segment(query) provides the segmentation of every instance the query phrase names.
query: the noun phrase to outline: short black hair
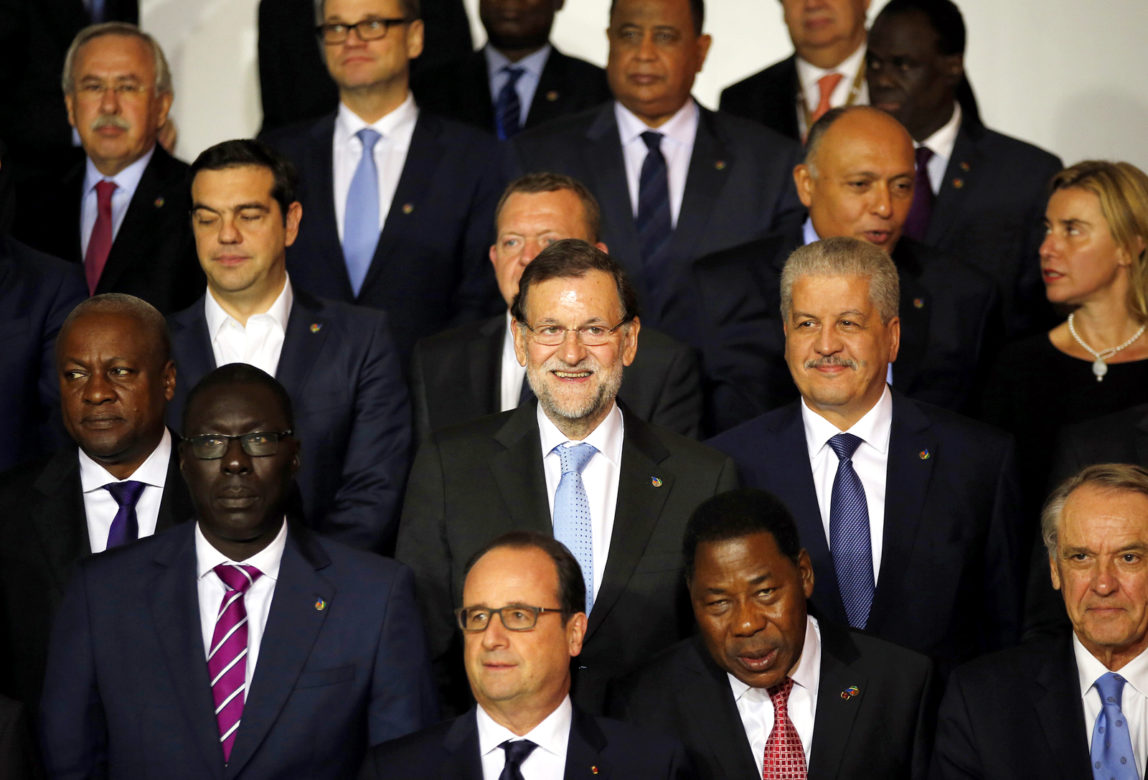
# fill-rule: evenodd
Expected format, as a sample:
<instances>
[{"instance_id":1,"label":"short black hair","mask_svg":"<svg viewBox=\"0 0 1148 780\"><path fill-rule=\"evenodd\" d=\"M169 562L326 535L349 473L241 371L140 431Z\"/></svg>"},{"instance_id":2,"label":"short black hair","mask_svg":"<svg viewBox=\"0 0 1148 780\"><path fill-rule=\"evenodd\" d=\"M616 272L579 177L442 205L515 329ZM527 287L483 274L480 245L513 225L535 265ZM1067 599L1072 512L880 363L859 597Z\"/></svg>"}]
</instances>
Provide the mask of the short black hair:
<instances>
[{"instance_id":1,"label":"short black hair","mask_svg":"<svg viewBox=\"0 0 1148 780\"><path fill-rule=\"evenodd\" d=\"M552 537L532 530L514 530L501 535L489 541L469 558L464 569L464 580L478 560L489 552L499 548L526 549L534 548L546 553L554 563L558 575L559 589L558 596L564 624L571 615L585 611L585 582L579 564L567 547Z\"/></svg>"},{"instance_id":2,"label":"short black hair","mask_svg":"<svg viewBox=\"0 0 1148 780\"><path fill-rule=\"evenodd\" d=\"M134 318L141 329L149 331L153 339L159 368L165 365L171 358L172 349L170 335L165 318L154 306L140 298L124 293L103 293L84 300L77 304L66 317L59 329L56 340L56 354L58 360L60 347L63 343L65 334L73 325L76 320L84 316L95 314L107 314Z\"/></svg>"},{"instance_id":3,"label":"short black hair","mask_svg":"<svg viewBox=\"0 0 1148 780\"><path fill-rule=\"evenodd\" d=\"M555 278L580 278L592 270L602 271L611 275L615 282L625 321L629 321L639 316L639 311L636 293L627 275L620 265L598 248L579 239L564 239L548 246L525 267L519 282L519 289L511 305L511 315L517 322L525 322L525 303L530 287Z\"/></svg>"},{"instance_id":4,"label":"short black hair","mask_svg":"<svg viewBox=\"0 0 1148 780\"><path fill-rule=\"evenodd\" d=\"M266 387L271 391L281 408L288 428L294 429L293 404L287 391L279 381L261 369L246 363L230 363L217 368L203 377L189 392L184 407L181 422L181 430L185 438L188 433L188 421L190 414L198 399L205 391L214 387L238 385L257 385Z\"/></svg>"},{"instance_id":5,"label":"short black hair","mask_svg":"<svg viewBox=\"0 0 1148 780\"><path fill-rule=\"evenodd\" d=\"M496 207L495 216L495 229L497 233L501 214L509 197L517 193L534 194L563 191L570 191L579 199L583 207L583 215L587 232L593 241L599 241L601 218L601 210L596 198L582 182L575 178L564 174L545 171L536 171L524 175L511 182L504 191Z\"/></svg>"},{"instance_id":6,"label":"short black hair","mask_svg":"<svg viewBox=\"0 0 1148 780\"><path fill-rule=\"evenodd\" d=\"M781 553L796 564L802 550L795 520L786 505L774 495L763 490L744 488L719 494L705 501L694 510L687 524L683 540L684 570L687 582L692 580L697 549L700 544L724 541L766 532L773 537Z\"/></svg>"},{"instance_id":7,"label":"short black hair","mask_svg":"<svg viewBox=\"0 0 1148 780\"><path fill-rule=\"evenodd\" d=\"M239 167L255 166L267 169L273 174L273 184L271 194L280 207L282 217L285 222L289 206L297 200L298 175L292 162L261 141L250 139L235 139L218 143L203 151L189 167L189 186L193 183L198 173L205 170L216 171Z\"/></svg>"},{"instance_id":8,"label":"short black hair","mask_svg":"<svg viewBox=\"0 0 1148 780\"><path fill-rule=\"evenodd\" d=\"M704 0L689 0L689 6L695 34L701 36L704 25L705 9ZM617 0L611 0L609 11L610 18L612 18Z\"/></svg>"}]
</instances>

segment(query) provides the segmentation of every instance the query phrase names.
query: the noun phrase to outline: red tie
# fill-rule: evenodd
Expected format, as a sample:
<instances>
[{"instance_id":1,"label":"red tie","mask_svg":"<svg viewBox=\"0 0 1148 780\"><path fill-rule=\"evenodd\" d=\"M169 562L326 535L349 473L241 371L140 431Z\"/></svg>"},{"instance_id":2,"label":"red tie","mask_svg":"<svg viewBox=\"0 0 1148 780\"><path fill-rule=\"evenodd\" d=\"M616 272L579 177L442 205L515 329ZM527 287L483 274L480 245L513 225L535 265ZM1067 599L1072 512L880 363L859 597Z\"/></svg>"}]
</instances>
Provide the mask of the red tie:
<instances>
[{"instance_id":1,"label":"red tie","mask_svg":"<svg viewBox=\"0 0 1148 780\"><path fill-rule=\"evenodd\" d=\"M766 743L763 764L763 780L806 780L807 776L805 757L800 738L788 714L788 698L793 686L793 680L787 677L785 682L767 689L774 707L774 725Z\"/></svg>"},{"instance_id":2,"label":"red tie","mask_svg":"<svg viewBox=\"0 0 1148 780\"><path fill-rule=\"evenodd\" d=\"M843 78L842 74L836 73L831 73L819 79L818 83L820 94L819 102L816 109L813 113L810 120L810 127L814 123L832 107L830 101L833 93L838 84Z\"/></svg>"},{"instance_id":3,"label":"red tie","mask_svg":"<svg viewBox=\"0 0 1148 780\"><path fill-rule=\"evenodd\" d=\"M90 294L94 295L101 274L105 266L112 242L112 218L111 203L112 195L117 186L113 181L102 180L96 184L97 200L97 218L92 230L84 260L86 278Z\"/></svg>"}]
</instances>

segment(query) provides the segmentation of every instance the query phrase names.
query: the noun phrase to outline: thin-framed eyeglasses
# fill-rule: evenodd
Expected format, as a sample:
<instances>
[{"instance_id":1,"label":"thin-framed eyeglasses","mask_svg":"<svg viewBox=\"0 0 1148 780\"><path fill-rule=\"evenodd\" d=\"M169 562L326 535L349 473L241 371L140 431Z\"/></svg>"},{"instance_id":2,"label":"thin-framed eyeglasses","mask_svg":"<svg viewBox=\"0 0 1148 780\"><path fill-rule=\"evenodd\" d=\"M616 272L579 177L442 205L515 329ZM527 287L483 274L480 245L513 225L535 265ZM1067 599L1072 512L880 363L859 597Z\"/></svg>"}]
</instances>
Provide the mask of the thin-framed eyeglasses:
<instances>
[{"instance_id":1,"label":"thin-framed eyeglasses","mask_svg":"<svg viewBox=\"0 0 1148 780\"><path fill-rule=\"evenodd\" d=\"M185 438L182 442L187 445L195 457L202 460L210 460L221 459L226 453L232 440L239 440L243 452L252 457L262 457L276 454L281 440L293 435L293 429L275 432L261 431L238 435L206 434Z\"/></svg>"},{"instance_id":2,"label":"thin-framed eyeglasses","mask_svg":"<svg viewBox=\"0 0 1148 780\"><path fill-rule=\"evenodd\" d=\"M132 99L144 96L151 88L147 85L131 81L119 81L112 83L94 79L84 81L75 87L75 92L78 97L84 100L97 101L102 100L108 91L114 92L117 98L124 99Z\"/></svg>"},{"instance_id":3,"label":"thin-framed eyeglasses","mask_svg":"<svg viewBox=\"0 0 1148 780\"><path fill-rule=\"evenodd\" d=\"M608 327L601 325L591 325L574 328L568 328L555 324L548 324L534 327L524 322L518 323L530 332L534 341L538 344L546 346L559 346L566 340L566 335L571 332L575 333L578 341L585 346L600 346L608 343L616 331L621 327L631 321L631 317L627 316L613 327Z\"/></svg>"},{"instance_id":4,"label":"thin-framed eyeglasses","mask_svg":"<svg viewBox=\"0 0 1148 780\"><path fill-rule=\"evenodd\" d=\"M345 43L351 31L355 31L361 41L371 41L385 38L392 26L406 24L413 20L405 18L392 18L368 17L353 24L341 23L328 23L316 26L316 33L324 44L335 45Z\"/></svg>"},{"instance_id":5,"label":"thin-framed eyeglasses","mask_svg":"<svg viewBox=\"0 0 1148 780\"><path fill-rule=\"evenodd\" d=\"M491 625L493 614L498 614L503 625L507 630L517 632L528 631L536 627L539 615L546 613L562 614L564 610L526 605L509 605L497 609L485 607L462 607L454 610L460 628L467 633L482 633Z\"/></svg>"}]
</instances>

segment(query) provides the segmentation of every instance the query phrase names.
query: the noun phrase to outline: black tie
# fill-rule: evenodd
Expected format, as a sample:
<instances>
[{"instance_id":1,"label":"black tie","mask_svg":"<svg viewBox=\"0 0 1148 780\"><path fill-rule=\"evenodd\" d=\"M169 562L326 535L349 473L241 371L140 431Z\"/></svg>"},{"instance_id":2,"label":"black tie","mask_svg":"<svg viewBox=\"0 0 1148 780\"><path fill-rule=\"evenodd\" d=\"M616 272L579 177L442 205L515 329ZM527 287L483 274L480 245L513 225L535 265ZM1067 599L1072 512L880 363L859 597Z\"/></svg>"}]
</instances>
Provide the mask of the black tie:
<instances>
[{"instance_id":1,"label":"black tie","mask_svg":"<svg viewBox=\"0 0 1148 780\"><path fill-rule=\"evenodd\" d=\"M668 270L665 258L672 232L666 161L660 149L663 134L649 130L640 135L649 149L640 172L638 208L636 226L641 246L643 267L648 287L652 290L657 289L659 281Z\"/></svg>"},{"instance_id":2,"label":"black tie","mask_svg":"<svg viewBox=\"0 0 1148 780\"><path fill-rule=\"evenodd\" d=\"M508 740L499 745L506 753L504 768L499 776L499 780L524 780L520 767L537 745L529 740L518 740L512 741Z\"/></svg>"},{"instance_id":3,"label":"black tie","mask_svg":"<svg viewBox=\"0 0 1148 780\"><path fill-rule=\"evenodd\" d=\"M497 133L499 140L505 140L512 137L520 131L520 123L521 103L516 88L516 83L525 72L524 68L508 66L502 69L509 77L497 96L495 110L496 115Z\"/></svg>"}]
</instances>

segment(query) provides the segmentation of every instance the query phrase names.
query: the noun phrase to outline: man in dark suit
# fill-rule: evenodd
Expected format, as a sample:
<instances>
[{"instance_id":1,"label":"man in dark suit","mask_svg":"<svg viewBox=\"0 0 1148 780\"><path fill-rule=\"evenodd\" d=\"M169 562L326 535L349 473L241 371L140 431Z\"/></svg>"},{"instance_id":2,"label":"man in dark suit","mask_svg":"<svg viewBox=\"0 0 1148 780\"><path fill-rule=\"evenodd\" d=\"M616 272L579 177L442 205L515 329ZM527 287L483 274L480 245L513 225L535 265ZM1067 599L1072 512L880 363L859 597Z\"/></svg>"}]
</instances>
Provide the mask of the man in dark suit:
<instances>
[{"instance_id":1,"label":"man in dark suit","mask_svg":"<svg viewBox=\"0 0 1148 780\"><path fill-rule=\"evenodd\" d=\"M517 407L530 393L525 381L525 367L519 364L514 351L512 321L508 311L477 326L465 326L419 341L413 354L411 380L417 440L422 441L433 430ZM508 308L513 301L523 269L546 246L560 239L577 238L608 252L606 245L599 242L600 209L592 194L578 181L562 174L538 172L515 179L503 194L496 213L496 239L489 252L501 294ZM643 328L640 351L626 371L619 397L631 412L645 420L690 437L698 436L702 407L698 361L693 349L650 328Z\"/></svg>"},{"instance_id":2,"label":"man in dark suit","mask_svg":"<svg viewBox=\"0 0 1148 780\"><path fill-rule=\"evenodd\" d=\"M480 0L479 15L488 36L488 43L481 49L441 67L422 71L411 85L420 106L432 112L474 125L495 134L502 140L514 136L521 129L536 127L550 120L596 106L611 97L603 69L560 52L548 42L555 15L563 6L563 0L535 0L527 4L516 0Z\"/></svg>"},{"instance_id":3,"label":"man in dark suit","mask_svg":"<svg viewBox=\"0 0 1148 780\"><path fill-rule=\"evenodd\" d=\"M1148 646L1148 572L1143 553L1148 547L1148 470L1126 464L1102 464L1088 467L1057 486L1045 507L1041 521L1053 586L1059 590L1073 630L974 661L954 671L940 708L931 777L941 780L961 778L1141 778L1148 767L1144 697L1145 650Z\"/></svg>"},{"instance_id":4,"label":"man in dark suit","mask_svg":"<svg viewBox=\"0 0 1148 780\"><path fill-rule=\"evenodd\" d=\"M688 587L700 634L663 652L619 688L616 715L683 740L701 777L710 780L747 780L796 766L782 763L785 747L802 771L787 775L836 778L924 778L928 763L934 707L932 663L919 654L808 615L806 602L814 590L814 574L808 551L802 549L793 517L779 499L762 491L745 489L718 495L697 507L687 526L683 546Z\"/></svg>"},{"instance_id":5,"label":"man in dark suit","mask_svg":"<svg viewBox=\"0 0 1148 780\"><path fill-rule=\"evenodd\" d=\"M705 327L698 329L707 379L718 388L719 430L792 400L797 395L781 357L784 348L779 311L778 278L788 255L799 246L822 238L849 236L869 242L891 254L901 279L901 348L891 376L894 387L915 399L960 411L967 406L1001 328L998 297L991 278L957 258L901 236L913 194L913 147L909 133L887 114L868 107L832 109L813 127L804 163L793 170L799 195L810 212L804 226L704 258L695 265L696 305L704 314Z\"/></svg>"},{"instance_id":6,"label":"man in dark suit","mask_svg":"<svg viewBox=\"0 0 1148 780\"><path fill-rule=\"evenodd\" d=\"M191 516L191 504L178 473L172 435L164 425L164 410L174 391L176 376L163 315L141 300L111 293L90 299L76 307L61 327L56 348L55 372L59 386L63 424L75 444L60 450L45 461L34 461L6 473L0 479L0 676L0 691L35 709L39 697L51 620L80 558L171 527Z\"/></svg>"},{"instance_id":7,"label":"man in dark suit","mask_svg":"<svg viewBox=\"0 0 1148 780\"><path fill-rule=\"evenodd\" d=\"M966 259L995 279L1002 302L1008 335L1013 338L1048 329L1054 323L1041 278L1038 249L1045 233L1042 223L1050 179L1063 167L1060 159L1036 147L985 128L981 121L963 67L965 28L959 9L949 0L895 0L884 7L874 22L869 38L867 74L871 104L888 111L906 126L917 145L917 185L906 229L909 235Z\"/></svg>"},{"instance_id":8,"label":"man in dark suit","mask_svg":"<svg viewBox=\"0 0 1148 780\"><path fill-rule=\"evenodd\" d=\"M289 162L256 140L225 141L204 151L192 165L192 222L201 264L208 280L207 291L195 304L171 318L173 350L184 388L191 386L217 366L232 362L248 362L276 376L287 389L296 405L296 433L309 451L296 476L306 517L312 528L352 546L377 551L393 549L400 501L410 455L410 415L402 369L383 312L315 298L289 280L285 268L285 249L295 240L304 213L295 198L295 177ZM170 423L178 424L186 394L178 391L168 413Z\"/></svg>"},{"instance_id":9,"label":"man in dark suit","mask_svg":"<svg viewBox=\"0 0 1148 780\"><path fill-rule=\"evenodd\" d=\"M300 457L289 398L283 386L261 370L242 363L224 366L205 377L190 394L184 416L185 439L180 443L180 466L195 505L195 521L133 547L82 562L66 595L53 629L43 703L41 738L49 775L150 778L298 777L347 778L359 766L368 747L422 728L435 720L436 713L422 628L415 606L410 572L394 562L314 535L285 515Z\"/></svg>"},{"instance_id":10,"label":"man in dark suit","mask_svg":"<svg viewBox=\"0 0 1148 780\"><path fill-rule=\"evenodd\" d=\"M307 218L287 256L288 269L297 287L324 298L386 310L405 371L415 341L452 325L473 322L500 309L484 260L495 206L503 182L497 142L486 133L422 112L416 106L408 88L410 63L422 50L424 28L414 0L325 0L322 31L327 67L340 92L339 110L315 122L267 133L265 140L295 163L301 175L300 199Z\"/></svg>"},{"instance_id":11,"label":"man in dark suit","mask_svg":"<svg viewBox=\"0 0 1148 780\"><path fill-rule=\"evenodd\" d=\"M867 104L865 76L865 16L871 0L826 0L822 3L803 0L781 0L784 20L795 51L793 55L723 90L720 100L721 110L762 123L785 136L798 140L803 139L818 117L830 108Z\"/></svg>"},{"instance_id":12,"label":"man in dark suit","mask_svg":"<svg viewBox=\"0 0 1148 780\"><path fill-rule=\"evenodd\" d=\"M834 237L802 247L790 256L780 281L786 361L802 399L721 434L711 444L735 457L744 484L775 492L792 511L817 576L813 599L819 614L932 656L945 669L984 652L1009 645L1018 637L1020 608L1021 516L1010 438L994 429L891 391L886 384L888 364L897 359L900 340L897 271L887 254L866 241Z\"/></svg>"},{"instance_id":13,"label":"man in dark suit","mask_svg":"<svg viewBox=\"0 0 1148 780\"><path fill-rule=\"evenodd\" d=\"M457 668L450 609L459 603L465 561L495 535L513 529L533 529L572 544L579 538L579 559L587 585L589 622L585 645L573 681L575 702L589 712L600 713L607 681L636 667L656 648L671 643L690 630L688 611L681 585L677 543L688 514L699 501L736 484L732 462L700 444L644 422L614 403L624 366L634 361L640 327L633 290L620 267L601 251L572 238L549 246L524 269L512 311L516 352L537 400L519 406L516 410L439 431L420 447L409 483L400 525L397 557L413 567L434 657L447 677ZM461 687L445 681L443 694L450 699Z\"/></svg>"},{"instance_id":14,"label":"man in dark suit","mask_svg":"<svg viewBox=\"0 0 1148 780\"><path fill-rule=\"evenodd\" d=\"M620 722L588 715L570 701L571 661L580 654L587 628L585 585L578 562L566 547L548 535L532 531L511 531L484 545L466 565L462 605L455 613L465 643L465 669L477 706L457 718L372 750L360 776L361 780L389 777L482 780L511 777L529 780L602 776L641 778L693 778L681 744Z\"/></svg>"},{"instance_id":15,"label":"man in dark suit","mask_svg":"<svg viewBox=\"0 0 1148 780\"><path fill-rule=\"evenodd\" d=\"M90 293L119 292L141 297L166 314L188 305L202 282L187 221L186 165L170 156L157 142L157 135L166 124L173 97L170 72L162 52L154 39L131 24L107 23L85 28L75 37L65 63L63 86L69 121L79 134L86 159L63 177L47 177L29 185L17 202L16 237L49 254L82 264Z\"/></svg>"},{"instance_id":16,"label":"man in dark suit","mask_svg":"<svg viewBox=\"0 0 1148 780\"><path fill-rule=\"evenodd\" d=\"M793 194L790 172L800 153L796 144L752 123L701 108L690 95L695 76L703 66L712 39L703 33L703 3L698 0L619 0L613 4L608 35L610 44L607 74L615 101L515 137L513 145L521 171L548 170L570 174L586 184L602 205L602 238L636 284L646 323L690 344L695 334L695 299L690 272L692 262L701 256L757 238L799 219L801 209Z\"/></svg>"}]
</instances>

